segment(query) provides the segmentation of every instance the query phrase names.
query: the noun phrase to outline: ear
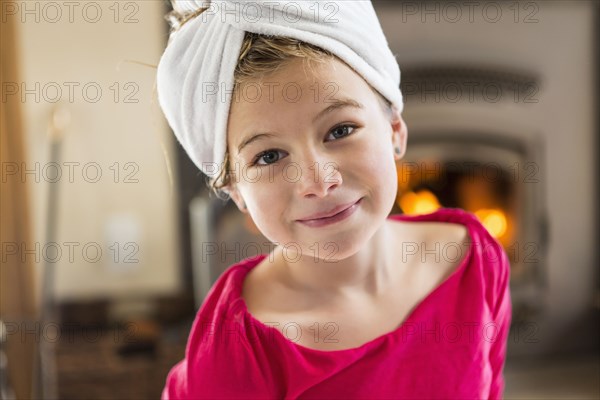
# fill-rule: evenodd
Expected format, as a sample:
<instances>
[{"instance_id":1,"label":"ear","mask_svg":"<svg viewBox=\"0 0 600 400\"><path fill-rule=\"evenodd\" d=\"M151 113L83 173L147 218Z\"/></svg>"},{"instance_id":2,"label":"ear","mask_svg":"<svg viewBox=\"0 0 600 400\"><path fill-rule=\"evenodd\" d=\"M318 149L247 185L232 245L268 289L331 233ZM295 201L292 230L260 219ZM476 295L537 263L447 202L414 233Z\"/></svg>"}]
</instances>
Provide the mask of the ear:
<instances>
[{"instance_id":1,"label":"ear","mask_svg":"<svg viewBox=\"0 0 600 400\"><path fill-rule=\"evenodd\" d=\"M234 202L238 208L242 213L244 213L248 214L248 210L245 206L245 202L242 197L234 183L232 185L227 187L223 189L230 197Z\"/></svg>"},{"instance_id":2,"label":"ear","mask_svg":"<svg viewBox=\"0 0 600 400\"><path fill-rule=\"evenodd\" d=\"M408 133L406 124L402 118L400 113L396 107L392 105L392 117L390 122L392 129L392 143L394 148L400 148L400 154L397 154L394 149L394 158L397 162L405 155L407 143L407 139Z\"/></svg>"}]
</instances>

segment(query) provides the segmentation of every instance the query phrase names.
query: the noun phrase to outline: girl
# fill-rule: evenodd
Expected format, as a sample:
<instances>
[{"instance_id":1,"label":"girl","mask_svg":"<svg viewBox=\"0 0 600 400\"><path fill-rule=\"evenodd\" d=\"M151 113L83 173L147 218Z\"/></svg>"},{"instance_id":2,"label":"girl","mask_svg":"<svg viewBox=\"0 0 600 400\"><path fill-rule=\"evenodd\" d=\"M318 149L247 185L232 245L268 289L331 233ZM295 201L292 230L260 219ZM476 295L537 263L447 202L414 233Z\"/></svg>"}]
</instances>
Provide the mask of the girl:
<instances>
[{"instance_id":1,"label":"girl","mask_svg":"<svg viewBox=\"0 0 600 400\"><path fill-rule=\"evenodd\" d=\"M511 314L509 286L510 267L503 248L470 212L445 207L424 216L389 215L399 190L396 163L405 155L408 132L393 85L384 87L374 74L358 73L360 64L323 47L295 37L245 30L233 63L226 43L219 40L219 16L201 20L205 7L178 12L178 4L169 16L181 37L174 35L159 65L158 87L161 106L179 140L195 163L211 177L210 185L216 194L229 196L275 246L272 252L248 258L230 267L218 278L197 314L188 340L185 359L173 367L167 378L162 399L235 398L419 398L500 399L504 389L503 368ZM234 66L232 78L235 83L231 101L198 101L202 79L190 81L190 70L200 76L211 67L208 57L217 57L218 81L227 77L227 65ZM369 1L339 3L339 10L359 7L358 14L366 26L379 26ZM212 114L197 115L208 103L218 116L224 104L228 107L220 138L218 117L209 128L203 125ZM390 50L375 28L363 41ZM223 164L215 170L207 161L221 160L218 146L223 142ZM201 32L212 47L196 41ZM353 13L340 13L342 24ZM179 44L182 54L169 49Z\"/></svg>"}]
</instances>

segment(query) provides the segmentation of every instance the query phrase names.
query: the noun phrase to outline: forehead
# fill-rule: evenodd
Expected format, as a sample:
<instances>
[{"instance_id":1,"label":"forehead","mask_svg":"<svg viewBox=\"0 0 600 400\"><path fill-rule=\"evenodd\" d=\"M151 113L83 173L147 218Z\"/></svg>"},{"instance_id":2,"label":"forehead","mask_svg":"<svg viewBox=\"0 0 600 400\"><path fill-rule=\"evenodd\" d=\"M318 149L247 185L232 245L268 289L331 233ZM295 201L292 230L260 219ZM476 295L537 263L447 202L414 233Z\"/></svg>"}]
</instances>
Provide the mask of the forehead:
<instances>
[{"instance_id":1,"label":"forehead","mask_svg":"<svg viewBox=\"0 0 600 400\"><path fill-rule=\"evenodd\" d=\"M312 63L312 68L300 59L296 59L260 79L247 81L237 87L231 102L228 125L228 130L233 136L248 124L266 119L275 123L281 119L288 119L292 116L307 116L306 113L313 115L328 104L339 98L355 99L364 104L368 101L369 93L374 96L370 87L363 78L343 62L335 58L322 63Z\"/></svg>"},{"instance_id":2,"label":"forehead","mask_svg":"<svg viewBox=\"0 0 600 400\"><path fill-rule=\"evenodd\" d=\"M268 74L260 79L250 80L239 85L236 89L236 95L232 99L231 106L233 110L255 106L275 106L289 104L293 105L305 101L314 103L336 98L341 91L350 96L354 93L359 93L370 88L363 78L344 63L335 58L322 63L310 62L305 62L301 59L295 59L281 66L278 70Z\"/></svg>"}]
</instances>

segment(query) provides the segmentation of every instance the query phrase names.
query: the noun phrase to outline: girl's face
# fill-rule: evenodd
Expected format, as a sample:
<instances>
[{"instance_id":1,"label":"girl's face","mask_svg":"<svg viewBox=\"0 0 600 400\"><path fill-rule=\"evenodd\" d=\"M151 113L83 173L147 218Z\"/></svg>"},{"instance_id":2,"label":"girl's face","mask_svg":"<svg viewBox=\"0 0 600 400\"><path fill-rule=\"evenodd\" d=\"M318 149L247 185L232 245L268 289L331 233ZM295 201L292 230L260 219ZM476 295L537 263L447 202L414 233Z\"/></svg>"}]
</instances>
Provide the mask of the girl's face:
<instances>
[{"instance_id":1,"label":"girl's face","mask_svg":"<svg viewBox=\"0 0 600 400\"><path fill-rule=\"evenodd\" d=\"M392 117L385 112L376 95L364 80L344 63L337 60L316 67L314 75L304 69L303 62L299 59L259 81L241 86L232 100L228 125L228 145L234 182L229 191L230 195L242 212L248 212L264 236L275 244L285 246L287 251L324 259L343 259L356 253L384 223L392 208L397 194L397 174L395 161L404 156L407 134L406 125L395 108ZM317 227L297 221L320 213L327 213L339 206L352 204L360 200L354 211L347 219L325 226ZM400 147L400 154L394 154L394 147Z\"/></svg>"}]
</instances>

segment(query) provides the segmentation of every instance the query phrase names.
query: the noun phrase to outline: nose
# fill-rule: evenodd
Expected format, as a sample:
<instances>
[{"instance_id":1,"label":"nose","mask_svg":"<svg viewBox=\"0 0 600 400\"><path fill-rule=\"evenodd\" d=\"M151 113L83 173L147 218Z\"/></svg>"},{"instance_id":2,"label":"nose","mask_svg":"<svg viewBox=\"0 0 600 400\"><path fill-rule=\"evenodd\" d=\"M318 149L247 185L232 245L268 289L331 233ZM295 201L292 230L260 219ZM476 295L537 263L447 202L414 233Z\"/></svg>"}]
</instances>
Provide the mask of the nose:
<instances>
[{"instance_id":1,"label":"nose","mask_svg":"<svg viewBox=\"0 0 600 400\"><path fill-rule=\"evenodd\" d=\"M325 197L342 184L342 177L337 164L330 159L323 157L307 157L305 163L298 163L299 175L296 182L296 189L299 195L303 197Z\"/></svg>"}]
</instances>

